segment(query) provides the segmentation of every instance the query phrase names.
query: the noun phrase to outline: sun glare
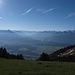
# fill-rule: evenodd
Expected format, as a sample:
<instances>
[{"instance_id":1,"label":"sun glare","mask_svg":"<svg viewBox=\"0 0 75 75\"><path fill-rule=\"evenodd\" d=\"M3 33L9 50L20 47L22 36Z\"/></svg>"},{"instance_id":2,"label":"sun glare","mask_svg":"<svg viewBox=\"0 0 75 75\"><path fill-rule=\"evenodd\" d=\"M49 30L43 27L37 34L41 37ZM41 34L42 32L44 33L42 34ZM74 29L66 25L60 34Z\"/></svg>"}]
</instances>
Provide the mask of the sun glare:
<instances>
[{"instance_id":1,"label":"sun glare","mask_svg":"<svg viewBox=\"0 0 75 75\"><path fill-rule=\"evenodd\" d=\"M0 4L2 4L2 0L0 0Z\"/></svg>"},{"instance_id":2,"label":"sun glare","mask_svg":"<svg viewBox=\"0 0 75 75\"><path fill-rule=\"evenodd\" d=\"M4 5L4 0L0 0L0 10L2 10Z\"/></svg>"}]
</instances>

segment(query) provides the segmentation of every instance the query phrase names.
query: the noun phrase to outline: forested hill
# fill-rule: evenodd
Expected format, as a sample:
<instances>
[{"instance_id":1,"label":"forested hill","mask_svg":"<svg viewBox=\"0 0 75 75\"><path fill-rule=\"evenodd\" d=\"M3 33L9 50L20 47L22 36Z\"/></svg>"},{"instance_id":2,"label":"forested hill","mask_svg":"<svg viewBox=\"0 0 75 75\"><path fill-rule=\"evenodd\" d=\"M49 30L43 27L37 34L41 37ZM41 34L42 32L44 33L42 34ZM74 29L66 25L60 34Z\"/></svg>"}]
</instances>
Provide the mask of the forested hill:
<instances>
[{"instance_id":1,"label":"forested hill","mask_svg":"<svg viewBox=\"0 0 75 75\"><path fill-rule=\"evenodd\" d=\"M51 54L50 55L50 60L57 61L75 61L75 45L70 45L72 46L65 47L56 51Z\"/></svg>"}]
</instances>

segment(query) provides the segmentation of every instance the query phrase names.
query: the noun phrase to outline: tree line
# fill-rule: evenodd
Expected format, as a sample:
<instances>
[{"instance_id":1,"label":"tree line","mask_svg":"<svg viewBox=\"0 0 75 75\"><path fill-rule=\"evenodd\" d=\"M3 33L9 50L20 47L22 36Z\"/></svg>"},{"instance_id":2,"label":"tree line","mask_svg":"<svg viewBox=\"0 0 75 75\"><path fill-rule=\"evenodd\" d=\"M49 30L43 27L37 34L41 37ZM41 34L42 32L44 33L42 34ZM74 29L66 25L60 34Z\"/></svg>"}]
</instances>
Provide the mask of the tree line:
<instances>
[{"instance_id":1,"label":"tree line","mask_svg":"<svg viewBox=\"0 0 75 75\"><path fill-rule=\"evenodd\" d=\"M24 59L23 55L21 54L16 54L18 55L11 54L7 52L6 48L0 48L0 58L13 59Z\"/></svg>"}]
</instances>

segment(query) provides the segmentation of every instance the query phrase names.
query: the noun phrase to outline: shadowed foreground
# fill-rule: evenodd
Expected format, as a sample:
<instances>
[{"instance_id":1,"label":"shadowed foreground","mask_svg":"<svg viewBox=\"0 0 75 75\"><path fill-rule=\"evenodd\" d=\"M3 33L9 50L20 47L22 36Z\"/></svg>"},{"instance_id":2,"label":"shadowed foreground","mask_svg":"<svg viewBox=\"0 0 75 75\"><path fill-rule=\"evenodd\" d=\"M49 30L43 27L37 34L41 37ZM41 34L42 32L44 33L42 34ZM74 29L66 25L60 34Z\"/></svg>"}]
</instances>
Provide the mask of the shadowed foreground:
<instances>
[{"instance_id":1,"label":"shadowed foreground","mask_svg":"<svg viewBox=\"0 0 75 75\"><path fill-rule=\"evenodd\" d=\"M75 63L73 62L74 63L70 62L55 62L45 61L47 62L39 61L32 61L28 60L30 61L22 60L12 60L0 59L0 75L75 75Z\"/></svg>"}]
</instances>

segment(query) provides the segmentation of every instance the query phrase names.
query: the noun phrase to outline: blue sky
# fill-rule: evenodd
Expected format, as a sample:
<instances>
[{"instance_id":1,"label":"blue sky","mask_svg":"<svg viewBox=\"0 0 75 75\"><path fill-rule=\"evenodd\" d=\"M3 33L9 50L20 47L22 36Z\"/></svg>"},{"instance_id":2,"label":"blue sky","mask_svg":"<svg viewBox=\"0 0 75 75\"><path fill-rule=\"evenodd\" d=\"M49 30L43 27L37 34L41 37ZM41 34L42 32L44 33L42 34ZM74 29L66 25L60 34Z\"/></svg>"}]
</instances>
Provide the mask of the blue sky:
<instances>
[{"instance_id":1,"label":"blue sky","mask_svg":"<svg viewBox=\"0 0 75 75\"><path fill-rule=\"evenodd\" d=\"M0 0L0 29L7 30L7 29L14 30L21 30L36 31L53 30L58 31L71 30L75 30L75 0Z\"/></svg>"}]
</instances>

